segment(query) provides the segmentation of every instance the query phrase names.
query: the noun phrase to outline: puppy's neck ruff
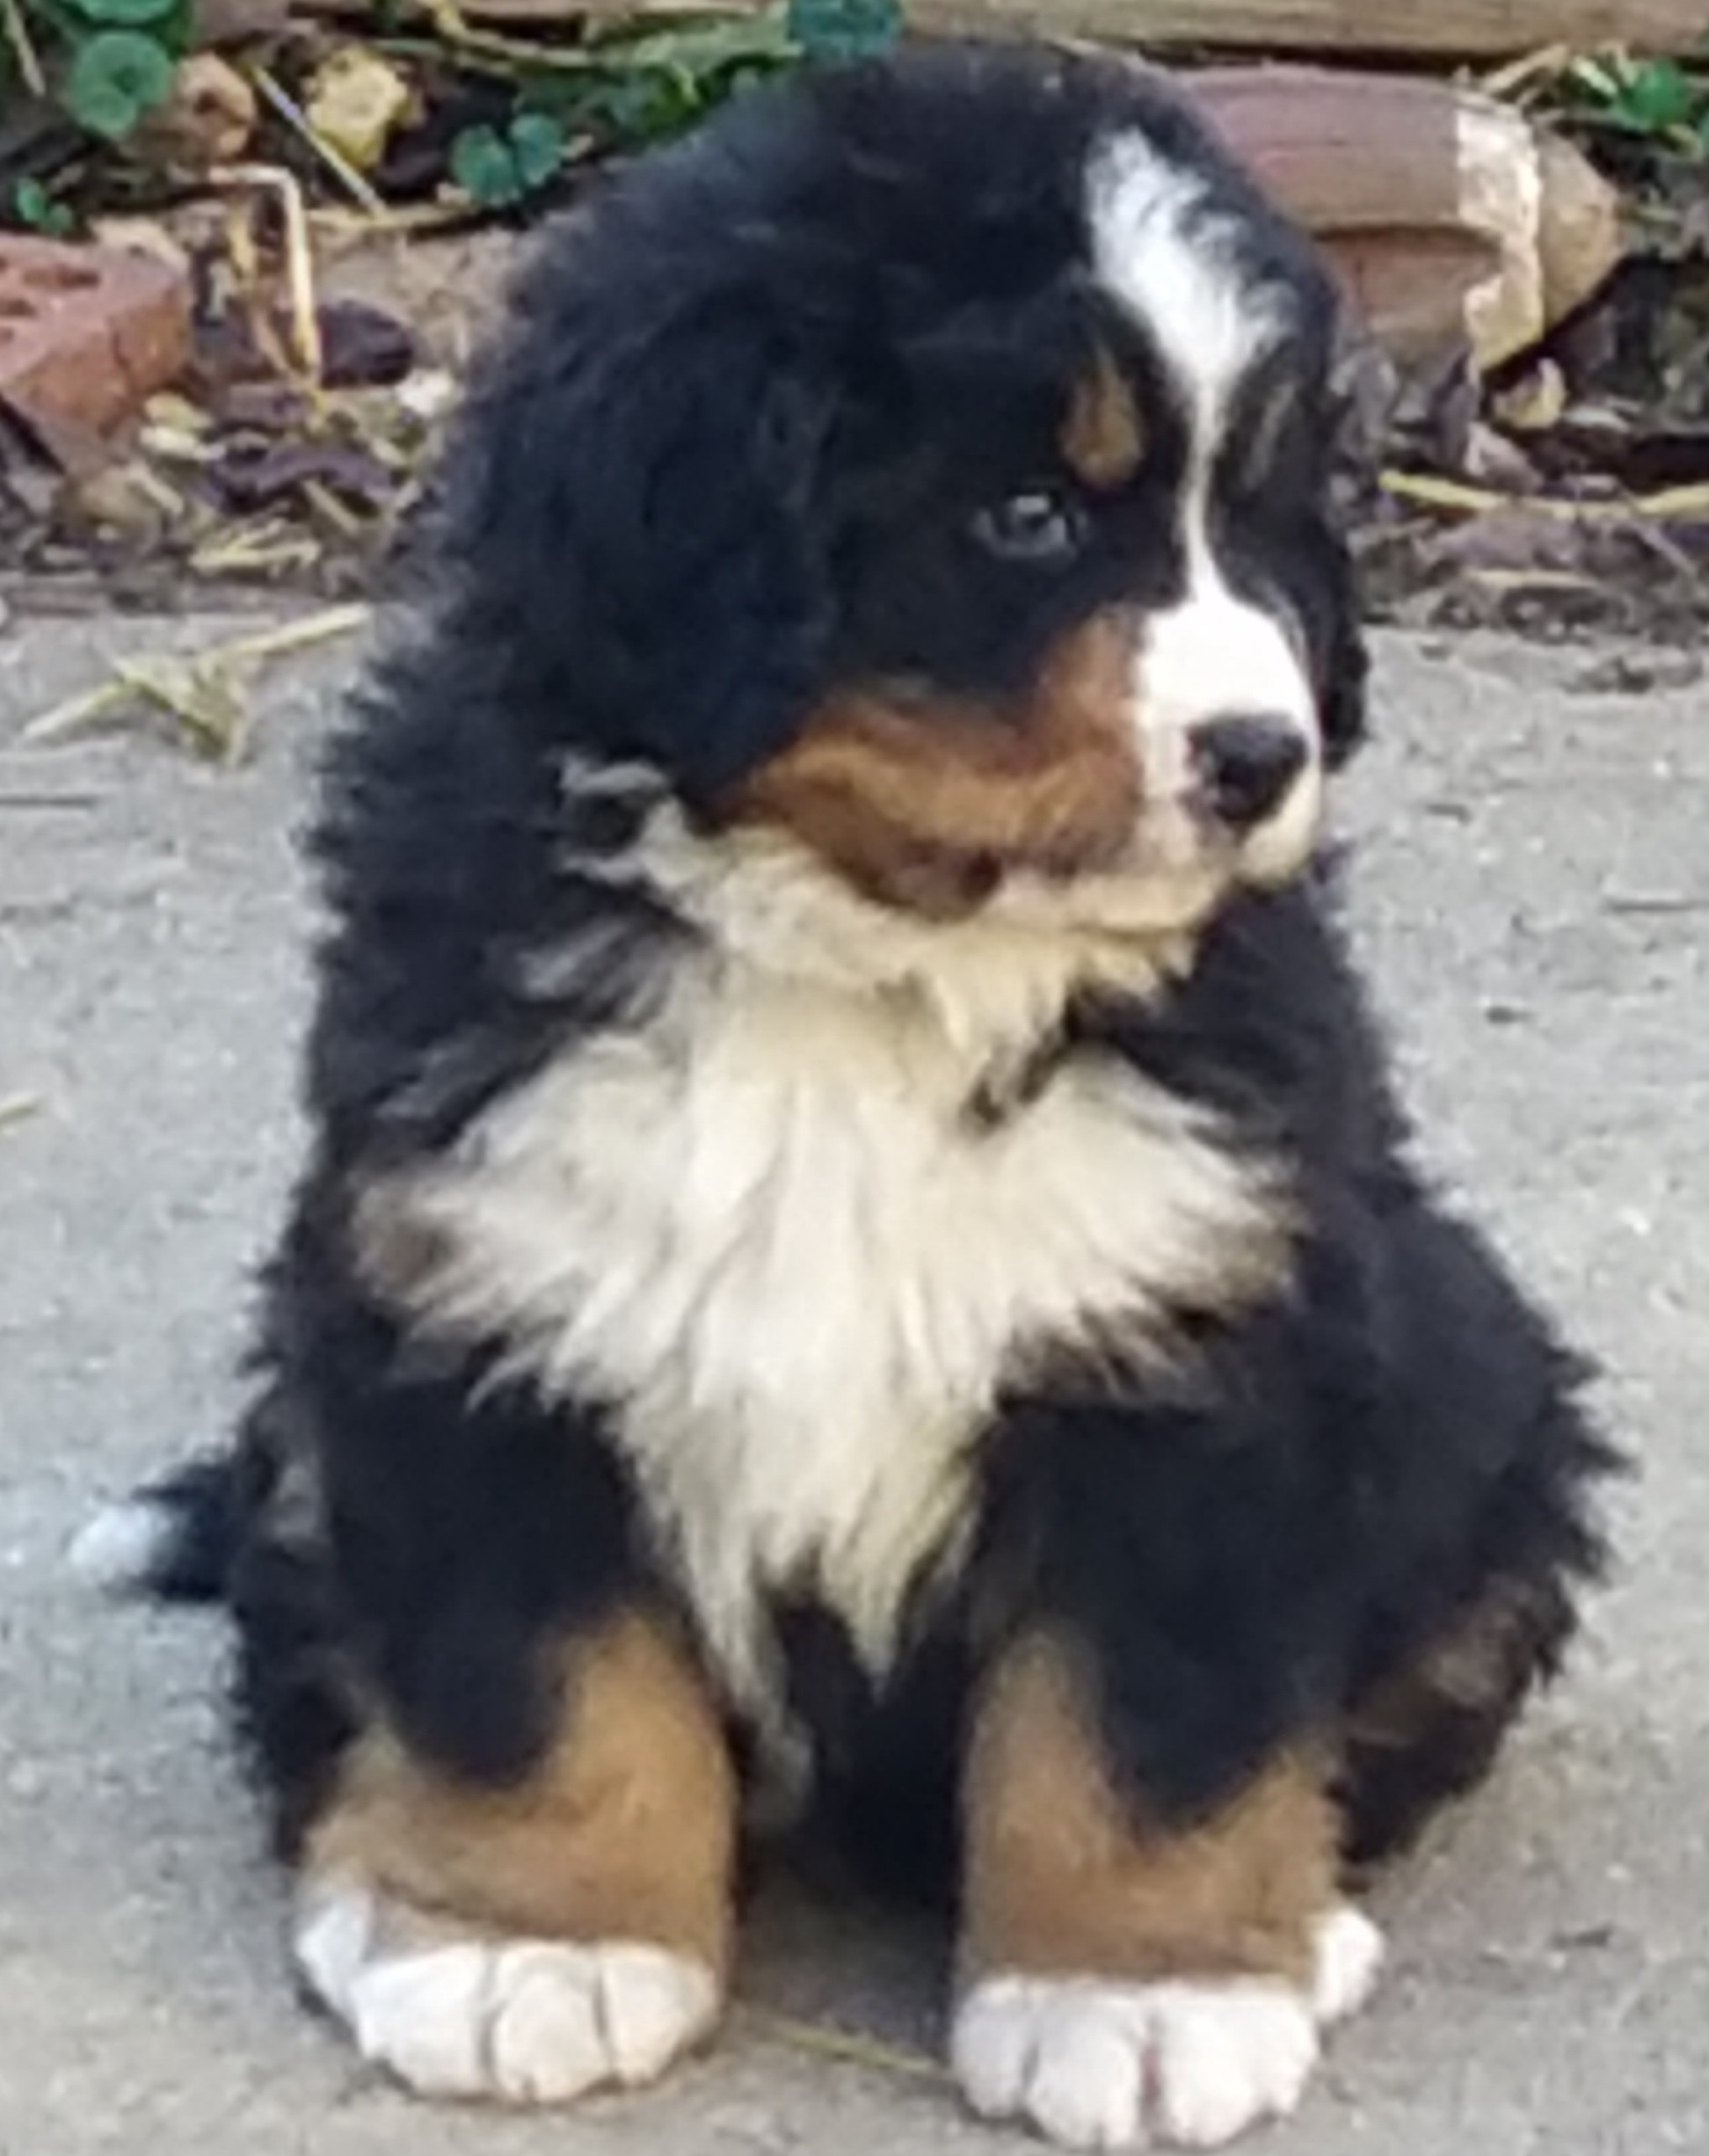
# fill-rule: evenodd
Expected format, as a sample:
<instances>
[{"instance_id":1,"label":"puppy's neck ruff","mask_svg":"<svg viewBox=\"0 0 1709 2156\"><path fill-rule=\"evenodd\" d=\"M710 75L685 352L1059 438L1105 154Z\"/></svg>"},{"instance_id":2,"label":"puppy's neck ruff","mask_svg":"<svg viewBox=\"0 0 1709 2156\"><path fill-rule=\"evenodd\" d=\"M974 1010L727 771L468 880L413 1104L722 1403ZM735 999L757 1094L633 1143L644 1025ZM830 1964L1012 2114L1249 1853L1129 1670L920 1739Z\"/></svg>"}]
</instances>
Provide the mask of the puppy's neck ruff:
<instances>
[{"instance_id":1,"label":"puppy's neck ruff","mask_svg":"<svg viewBox=\"0 0 1709 2156\"><path fill-rule=\"evenodd\" d=\"M661 805L651 817L623 873L641 879L703 935L712 953L731 975L862 1009L879 1030L934 1039L970 1080L1023 1060L1058 1028L1075 995L1094 988L1148 999L1190 968L1200 921L1219 896L1214 878L1176 879L1165 890L1111 875L1056 885L1038 876L1011 877L978 911L951 921L933 920L862 897L786 831L757 827L700 837L673 806Z\"/></svg>"},{"instance_id":2,"label":"puppy's neck ruff","mask_svg":"<svg viewBox=\"0 0 1709 2156\"><path fill-rule=\"evenodd\" d=\"M503 1368L549 1397L604 1402L664 1562L680 1584L731 1696L763 1723L778 1701L767 1613L771 1599L806 1593L838 1614L875 1677L889 1666L911 1592L967 1530L974 1450L1004 1386L1063 1355L1138 1374L1176 1366L1179 1310L1235 1307L1272 1290L1288 1265L1292 1228L1273 1174L1226 1148L1206 1118L1126 1070L1094 1060L1069 1062L1014 1117L982 1126L960 1111L957 1074L913 1026L891 1027L853 998L716 969L684 981L637 1031L585 1040L484 1113L447 1156L369 1189L359 1230L369 1275L429 1333L498 1345Z\"/></svg>"}]
</instances>

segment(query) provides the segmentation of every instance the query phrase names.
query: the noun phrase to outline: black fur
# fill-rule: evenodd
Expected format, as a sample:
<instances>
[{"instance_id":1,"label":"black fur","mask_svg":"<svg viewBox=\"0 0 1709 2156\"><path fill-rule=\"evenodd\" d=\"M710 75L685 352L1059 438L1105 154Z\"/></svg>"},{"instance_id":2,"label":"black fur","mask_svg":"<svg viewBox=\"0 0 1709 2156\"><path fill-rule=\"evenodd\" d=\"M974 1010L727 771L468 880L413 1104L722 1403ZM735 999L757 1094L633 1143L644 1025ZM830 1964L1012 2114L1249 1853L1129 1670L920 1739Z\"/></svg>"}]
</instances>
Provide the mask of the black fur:
<instances>
[{"instance_id":1,"label":"black fur","mask_svg":"<svg viewBox=\"0 0 1709 2156\"><path fill-rule=\"evenodd\" d=\"M287 1850L312 1818L364 1698L382 1698L408 1743L449 1775L498 1783L525 1774L550 1725L549 1649L623 1600L673 1604L599 1402L567 1416L502 1378L498 1354L426 1344L357 1281L345 1195L353 1172L430 1157L564 1042L635 1011L693 930L656 895L598 873L632 831L632 808L565 797L560 760L644 761L701 817L836 683L896 671L1000 700L1065 626L1117 593L1162 604L1183 572L1135 507L1054 585L968 552L966 509L1029 478L1058 424L1064 372L1096 337L1124 336L1085 276L1080 199L1088 144L1117 120L1138 123L1204 177L1261 269L1295 295L1299 414L1262 503L1222 503L1235 573L1288 607L1309 649L1334 761L1360 734L1364 672L1344 557L1327 518L1328 292L1308 252L1162 92L1123 68L1058 61L1048 96L1036 58L956 53L829 76L804 92L753 98L690 146L646 165L540 259L453 452L440 598L424 641L382 668L330 764L316 851L331 917L307 1081L316 1147L268 1284L255 1405L232 1473L189 1492L199 1528L238 1498L227 1587L242 1629L244 1708ZM1112 1053L1223 1117L1231 1141L1288 1163L1309 1220L1293 1293L1238 1324L1183 1308L1193 1373L1168 1395L1123 1395L1072 1373L1008 1396L986 1436L974 1551L954 1592L924 1605L891 1686L862 1677L823 1611L780 1611L780 1628L833 1806L894 1855L923 1842L941 1870L968 1679L1009 1636L1047 1621L1090 1654L1110 1754L1154 1815L1194 1817L1291 1737L1343 1723L1499 1588L1538 1613L1487 1711L1441 1715L1413 1744L1350 1755L1349 1844L1369 1855L1471 1774L1568 1628L1568 1589L1598 1564L1585 1492L1611 1458L1574 1404L1581 1373L1474 1233L1447 1217L1416 1174L1323 874L1288 892L1235 902L1167 1002L1077 1009L1032 1084L1071 1058ZM605 963L560 990L530 972L539 953L597 934ZM316 1465L312 1515L286 1529L280 1493L304 1457ZM1154 484L1180 478L1166 413Z\"/></svg>"},{"instance_id":2,"label":"black fur","mask_svg":"<svg viewBox=\"0 0 1709 2156\"><path fill-rule=\"evenodd\" d=\"M1449 1632L1497 1584L1520 1583L1549 1601L1558 1582L1596 1573L1601 1546L1583 1511L1582 1490L1612 1459L1574 1402L1586 1370L1521 1298L1480 1234L1445 1211L1407 1158L1407 1131L1385 1082L1382 1051L1337 935L1327 880L1240 906L1212 931L1190 983L1163 1009L1123 1007L1087 1014L1080 1040L1110 1045L1174 1090L1204 1098L1254 1146L1296 1162L1311 1221L1291 1296L1252 1320L1197 1325L1198 1366L1181 1399L1145 1412L1144 1442L1136 1443L1131 1402L1014 1399L993 1438L985 1560L1004 1583L1008 1624L1051 1612L1076 1634L1109 1641L1102 1660L1108 1740L1152 1801L1190 1811L1208 1805L1300 1726L1333 1726ZM1427 1744L1408 1766L1427 1782L1439 1769Z\"/></svg>"}]
</instances>

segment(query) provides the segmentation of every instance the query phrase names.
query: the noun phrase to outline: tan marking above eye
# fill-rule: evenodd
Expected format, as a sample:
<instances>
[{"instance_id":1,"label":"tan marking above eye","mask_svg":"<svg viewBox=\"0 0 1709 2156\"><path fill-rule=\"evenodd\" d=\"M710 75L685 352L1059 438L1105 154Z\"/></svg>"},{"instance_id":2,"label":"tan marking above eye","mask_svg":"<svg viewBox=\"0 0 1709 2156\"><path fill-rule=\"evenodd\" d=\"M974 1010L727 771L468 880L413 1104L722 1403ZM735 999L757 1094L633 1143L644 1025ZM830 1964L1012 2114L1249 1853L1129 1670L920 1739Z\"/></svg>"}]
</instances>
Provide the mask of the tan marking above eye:
<instances>
[{"instance_id":1,"label":"tan marking above eye","mask_svg":"<svg viewBox=\"0 0 1709 2156\"><path fill-rule=\"evenodd\" d=\"M1106 349L1097 349L1090 369L1075 386L1058 444L1072 471L1088 486L1109 492L1131 479L1142 464L1148 448L1147 433L1131 385Z\"/></svg>"}]
</instances>

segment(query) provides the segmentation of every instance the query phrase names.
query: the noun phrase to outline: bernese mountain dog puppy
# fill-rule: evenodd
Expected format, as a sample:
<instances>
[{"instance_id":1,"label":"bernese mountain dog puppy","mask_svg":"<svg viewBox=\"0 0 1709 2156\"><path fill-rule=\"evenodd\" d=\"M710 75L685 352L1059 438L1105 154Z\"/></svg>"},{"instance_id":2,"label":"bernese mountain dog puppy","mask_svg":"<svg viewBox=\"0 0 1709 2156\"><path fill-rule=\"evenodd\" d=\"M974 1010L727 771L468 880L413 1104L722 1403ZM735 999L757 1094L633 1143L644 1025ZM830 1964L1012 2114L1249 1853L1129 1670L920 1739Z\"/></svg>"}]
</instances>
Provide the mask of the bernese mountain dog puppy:
<instances>
[{"instance_id":1,"label":"bernese mountain dog puppy","mask_svg":"<svg viewBox=\"0 0 1709 2156\"><path fill-rule=\"evenodd\" d=\"M546 2104L652 2080L715 2028L731 1983L743 1819L819 1819L882 1867L950 1894L960 1941L949 2054L971 2105L1074 2146L1219 2143L1300 2100L1326 2029L1366 1996L1379 1941L1349 1889L1482 1771L1532 1682L1554 1670L1601 1549L1590 1493L1612 1456L1580 1408L1581 1366L1421 1174L1340 929L1320 832L1326 782L1359 740L1365 659L1327 492L1333 293L1313 253L1153 77L1114 59L949 46L750 92L691 142L639 163L540 251L450 454L434 603L377 670L331 758L315 849L330 919L308 1062L309 1157L266 1284L252 1403L235 1448L149 1500L155 1584L219 1593L236 1614L240 1715L294 1881L296 1966L366 2055L424 2093Z\"/></svg>"}]
</instances>

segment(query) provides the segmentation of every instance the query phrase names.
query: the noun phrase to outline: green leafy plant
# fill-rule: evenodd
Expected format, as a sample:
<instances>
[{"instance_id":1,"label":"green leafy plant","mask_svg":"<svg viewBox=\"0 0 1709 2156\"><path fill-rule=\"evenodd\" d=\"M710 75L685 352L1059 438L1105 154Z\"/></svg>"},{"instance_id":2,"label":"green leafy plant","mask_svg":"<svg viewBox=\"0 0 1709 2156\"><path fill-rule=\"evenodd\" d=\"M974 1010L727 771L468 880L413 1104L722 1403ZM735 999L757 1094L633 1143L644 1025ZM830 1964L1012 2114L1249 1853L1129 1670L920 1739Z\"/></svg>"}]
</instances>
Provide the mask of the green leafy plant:
<instances>
[{"instance_id":1,"label":"green leafy plant","mask_svg":"<svg viewBox=\"0 0 1709 2156\"><path fill-rule=\"evenodd\" d=\"M138 28L163 24L174 11L176 0L69 0L70 11L100 29Z\"/></svg>"},{"instance_id":2,"label":"green leafy plant","mask_svg":"<svg viewBox=\"0 0 1709 2156\"><path fill-rule=\"evenodd\" d=\"M484 124L463 128L453 141L449 161L453 178L477 204L489 208L510 208L537 193L555 177L563 163L566 137L562 121L549 112L526 109L516 113L503 128Z\"/></svg>"},{"instance_id":3,"label":"green leafy plant","mask_svg":"<svg viewBox=\"0 0 1709 2156\"><path fill-rule=\"evenodd\" d=\"M74 229L75 219L69 208L55 198L41 180L32 177L18 179L12 187L10 210L12 222L48 237L63 237Z\"/></svg>"},{"instance_id":4,"label":"green leafy plant","mask_svg":"<svg viewBox=\"0 0 1709 2156\"><path fill-rule=\"evenodd\" d=\"M1582 119L1617 133L1655 142L1695 157L1709 152L1709 75L1669 57L1640 58L1618 53L1576 61L1567 68L1565 81L1569 106Z\"/></svg>"},{"instance_id":5,"label":"green leafy plant","mask_svg":"<svg viewBox=\"0 0 1709 2156\"><path fill-rule=\"evenodd\" d=\"M161 42L136 29L113 29L100 31L76 47L62 84L62 100L72 116L92 134L117 142L129 135L148 112L164 99L172 86L174 57Z\"/></svg>"},{"instance_id":6,"label":"green leafy plant","mask_svg":"<svg viewBox=\"0 0 1709 2156\"><path fill-rule=\"evenodd\" d=\"M561 170L571 139L597 147L638 147L685 132L719 104L778 72L811 62L841 60L882 51L902 33L901 0L782 0L756 10L731 2L729 11L677 18L666 25L600 37L570 61L556 52L533 67L512 45L502 59L517 84L514 108L505 120L464 128L452 142L451 176L472 200L484 208L509 208L542 192ZM32 73L39 58L57 102L91 136L121 144L171 92L176 64L189 45L193 0L8 0L27 44ZM45 230L60 229L60 207L24 184L0 209L7 220ZM0 38L0 110L9 93L6 42ZM403 0L376 0L384 20L401 8Z\"/></svg>"},{"instance_id":7,"label":"green leafy plant","mask_svg":"<svg viewBox=\"0 0 1709 2156\"><path fill-rule=\"evenodd\" d=\"M806 62L851 58L884 50L901 34L900 0L783 0L776 6L674 25L670 28L604 39L593 49L585 69L548 74L529 83L525 101L556 113L568 132L610 146L639 148L686 132L723 102L773 76Z\"/></svg>"},{"instance_id":8,"label":"green leafy plant","mask_svg":"<svg viewBox=\"0 0 1709 2156\"><path fill-rule=\"evenodd\" d=\"M780 11L713 19L612 42L600 47L598 70L574 91L572 126L618 145L636 146L661 142L684 132L727 98L799 61L801 55Z\"/></svg>"},{"instance_id":9,"label":"green leafy plant","mask_svg":"<svg viewBox=\"0 0 1709 2156\"><path fill-rule=\"evenodd\" d=\"M121 142L171 91L177 61L187 47L192 0L14 0L19 36L27 37L31 56L43 72L62 109L90 134L107 141ZM30 214L15 197L11 208L18 221L30 222Z\"/></svg>"},{"instance_id":10,"label":"green leafy plant","mask_svg":"<svg viewBox=\"0 0 1709 2156\"><path fill-rule=\"evenodd\" d=\"M808 57L818 59L846 59L868 56L886 50L899 35L902 25L901 0L788 0L784 23L789 36Z\"/></svg>"}]
</instances>

